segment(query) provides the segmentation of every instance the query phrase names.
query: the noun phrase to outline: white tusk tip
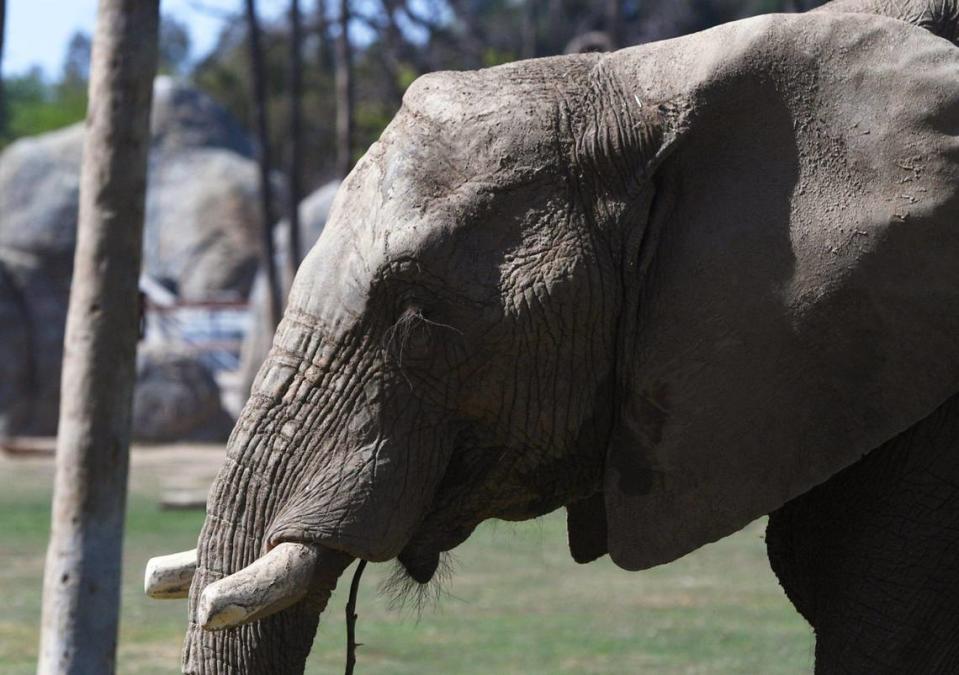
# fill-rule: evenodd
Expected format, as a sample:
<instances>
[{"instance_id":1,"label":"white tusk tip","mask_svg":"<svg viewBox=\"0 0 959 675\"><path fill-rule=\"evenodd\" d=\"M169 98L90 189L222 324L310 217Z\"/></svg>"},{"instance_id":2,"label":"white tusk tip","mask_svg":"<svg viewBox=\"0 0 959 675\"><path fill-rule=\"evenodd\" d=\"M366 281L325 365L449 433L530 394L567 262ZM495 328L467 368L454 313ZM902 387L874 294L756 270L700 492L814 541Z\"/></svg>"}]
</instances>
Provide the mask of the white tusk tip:
<instances>
[{"instance_id":1,"label":"white tusk tip","mask_svg":"<svg viewBox=\"0 0 959 675\"><path fill-rule=\"evenodd\" d=\"M196 621L206 630L219 630L247 623L270 615L294 604L304 598L310 589L319 552L315 546L297 543L281 543L272 550L243 569L229 576L212 583L203 590L196 609Z\"/></svg>"},{"instance_id":2,"label":"white tusk tip","mask_svg":"<svg viewBox=\"0 0 959 675\"><path fill-rule=\"evenodd\" d=\"M204 592L201 596L197 611L197 619L202 628L209 631L215 631L243 624L248 621L253 612L249 608L236 604L228 603L217 606L216 598Z\"/></svg>"},{"instance_id":3,"label":"white tusk tip","mask_svg":"<svg viewBox=\"0 0 959 675\"><path fill-rule=\"evenodd\" d=\"M151 558L147 563L144 578L144 591L147 596L156 599L175 599L188 597L189 591L197 564L197 554L196 549L179 553Z\"/></svg>"}]
</instances>

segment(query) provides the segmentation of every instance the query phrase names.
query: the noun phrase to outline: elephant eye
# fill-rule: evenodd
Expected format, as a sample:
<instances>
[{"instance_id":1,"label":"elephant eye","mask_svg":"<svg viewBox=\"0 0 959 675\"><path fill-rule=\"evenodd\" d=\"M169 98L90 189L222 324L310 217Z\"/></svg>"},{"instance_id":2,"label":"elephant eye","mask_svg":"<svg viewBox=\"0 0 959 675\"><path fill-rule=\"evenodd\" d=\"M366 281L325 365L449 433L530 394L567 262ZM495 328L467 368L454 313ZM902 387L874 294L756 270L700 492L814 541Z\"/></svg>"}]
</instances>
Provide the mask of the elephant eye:
<instances>
[{"instance_id":1,"label":"elephant eye","mask_svg":"<svg viewBox=\"0 0 959 675\"><path fill-rule=\"evenodd\" d=\"M432 324L423 314L421 308L413 306L403 311L397 320L386 333L386 351L400 365L412 358L420 357L427 354L432 342Z\"/></svg>"}]
</instances>

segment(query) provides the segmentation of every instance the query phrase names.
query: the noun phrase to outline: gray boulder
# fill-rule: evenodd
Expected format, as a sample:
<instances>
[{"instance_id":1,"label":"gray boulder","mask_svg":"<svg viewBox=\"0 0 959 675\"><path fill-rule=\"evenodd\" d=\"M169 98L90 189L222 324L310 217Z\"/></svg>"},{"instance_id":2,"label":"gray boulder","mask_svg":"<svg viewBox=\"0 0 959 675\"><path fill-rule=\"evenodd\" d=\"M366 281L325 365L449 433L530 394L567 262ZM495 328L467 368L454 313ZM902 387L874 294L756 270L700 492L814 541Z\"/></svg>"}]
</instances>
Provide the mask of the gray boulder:
<instances>
[{"instance_id":1,"label":"gray boulder","mask_svg":"<svg viewBox=\"0 0 959 675\"><path fill-rule=\"evenodd\" d=\"M0 440L11 434L11 428L25 425L29 412L28 397L33 394L35 387L35 374L31 359L28 313L24 298L6 265L0 262L0 344L3 350L0 360L0 409L5 413L0 418Z\"/></svg>"},{"instance_id":2,"label":"gray boulder","mask_svg":"<svg viewBox=\"0 0 959 675\"><path fill-rule=\"evenodd\" d=\"M68 254L72 257L76 236L76 225L79 191L79 175L83 144L83 123L42 135L19 140L8 147L0 156L0 253L10 249L41 256Z\"/></svg>"},{"instance_id":3,"label":"gray boulder","mask_svg":"<svg viewBox=\"0 0 959 675\"><path fill-rule=\"evenodd\" d=\"M249 295L260 257L261 223L258 190L258 175L255 163L223 148L188 148L153 163L148 181L144 246L144 271L174 289L183 300L244 299Z\"/></svg>"},{"instance_id":4,"label":"gray boulder","mask_svg":"<svg viewBox=\"0 0 959 675\"><path fill-rule=\"evenodd\" d=\"M151 347L139 349L137 360L137 378L134 396L132 430L134 439L150 442L166 442L182 440L201 440L206 441L225 440L232 426L232 420L222 408L219 389L211 372L191 354L170 349Z\"/></svg>"},{"instance_id":5,"label":"gray boulder","mask_svg":"<svg viewBox=\"0 0 959 675\"><path fill-rule=\"evenodd\" d=\"M206 95L168 78L158 78L155 89L143 267L188 300L245 299L250 291L260 253L257 167L249 157L250 145L238 124ZM0 263L5 273L0 285L0 302L8 306L14 296L22 298L28 314L18 319L29 339L30 375L0 376L0 434L46 435L55 433L59 401L60 361L76 234L83 123L47 134L17 141L0 154ZM6 359L21 350L21 332L0 328L0 356ZM7 306L0 308L0 318L17 311Z\"/></svg>"},{"instance_id":6,"label":"gray boulder","mask_svg":"<svg viewBox=\"0 0 959 675\"><path fill-rule=\"evenodd\" d=\"M2 271L0 297L0 315L5 319L0 334L0 356L6 365L0 377L0 435L49 433L56 428L59 404L60 367L66 309L72 270L79 186L79 169L83 135L82 126L77 125L37 138L24 139L10 146L0 157L0 264Z\"/></svg>"}]
</instances>

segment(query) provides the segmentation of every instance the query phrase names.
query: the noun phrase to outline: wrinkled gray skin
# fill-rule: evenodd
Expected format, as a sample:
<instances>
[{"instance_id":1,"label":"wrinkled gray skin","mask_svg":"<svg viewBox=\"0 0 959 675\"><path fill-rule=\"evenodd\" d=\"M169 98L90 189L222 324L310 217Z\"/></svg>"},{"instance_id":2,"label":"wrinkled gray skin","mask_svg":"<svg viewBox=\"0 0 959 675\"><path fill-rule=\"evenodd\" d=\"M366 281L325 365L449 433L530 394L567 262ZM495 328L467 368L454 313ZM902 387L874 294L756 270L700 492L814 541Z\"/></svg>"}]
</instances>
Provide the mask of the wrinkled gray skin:
<instances>
[{"instance_id":1,"label":"wrinkled gray skin","mask_svg":"<svg viewBox=\"0 0 959 675\"><path fill-rule=\"evenodd\" d=\"M855 12L875 14L898 19L923 28L958 45L959 45L959 3L955 0L834 0L812 11L821 12Z\"/></svg>"},{"instance_id":2,"label":"wrinkled gray skin","mask_svg":"<svg viewBox=\"0 0 959 675\"><path fill-rule=\"evenodd\" d=\"M185 673L300 673L330 589L351 559L399 560L417 582L431 578L439 552L458 546L486 518L522 520L567 506L572 556L583 563L606 553L626 570L666 563L786 504L928 416L959 389L959 51L946 40L901 21L861 14L821 13L745 20L685 38L620 51L528 61L477 72L429 74L412 85L396 118L351 174L338 195L327 227L298 274L285 318L230 441L227 461L212 489L191 596ZM285 541L314 543L326 552L309 599L268 618L214 634L193 623L200 591ZM828 654L820 654L819 671L835 669ZM933 536L957 536L945 521ZM847 625L868 632L853 616Z\"/></svg>"},{"instance_id":3,"label":"wrinkled gray skin","mask_svg":"<svg viewBox=\"0 0 959 675\"><path fill-rule=\"evenodd\" d=\"M269 305L269 293L265 269L261 267L257 272L250 294L251 325L244 337L240 358L238 387L242 395L241 405L249 395L256 375L266 358L272 343L273 333ZM300 241L305 253L316 243L326 224L334 197L341 182L337 180L324 185L306 197L299 205L300 217ZM278 270L285 271L288 263L289 239L289 222L285 219L274 225L276 262ZM281 274L284 280L283 293L285 298L289 290L286 274Z\"/></svg>"}]
</instances>

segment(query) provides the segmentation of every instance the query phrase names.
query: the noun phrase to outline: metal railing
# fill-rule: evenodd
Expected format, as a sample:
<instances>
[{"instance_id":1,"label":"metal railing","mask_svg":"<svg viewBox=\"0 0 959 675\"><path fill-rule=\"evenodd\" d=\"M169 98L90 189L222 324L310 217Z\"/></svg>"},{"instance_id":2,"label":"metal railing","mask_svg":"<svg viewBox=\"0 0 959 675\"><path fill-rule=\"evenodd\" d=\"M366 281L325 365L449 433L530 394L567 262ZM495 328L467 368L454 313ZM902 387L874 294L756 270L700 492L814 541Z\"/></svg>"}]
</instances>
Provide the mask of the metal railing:
<instances>
[{"instance_id":1,"label":"metal railing","mask_svg":"<svg viewBox=\"0 0 959 675\"><path fill-rule=\"evenodd\" d=\"M145 307L144 341L146 345L161 343L168 346L174 346L193 355L215 374L224 371L235 371L239 366L242 343L250 322L249 304L245 302L229 301L176 301L170 304L159 304L147 299Z\"/></svg>"}]
</instances>

